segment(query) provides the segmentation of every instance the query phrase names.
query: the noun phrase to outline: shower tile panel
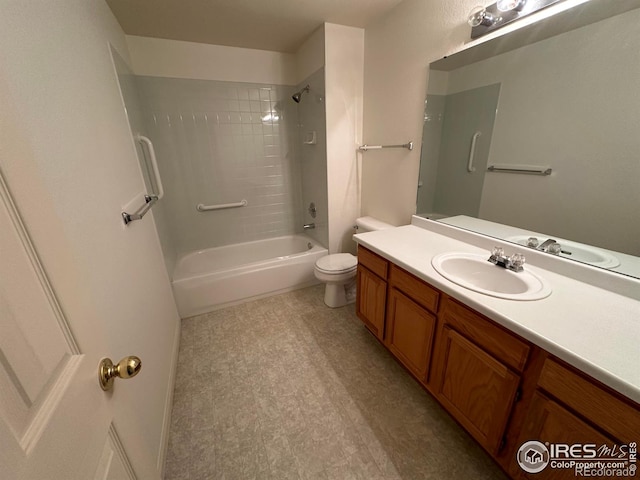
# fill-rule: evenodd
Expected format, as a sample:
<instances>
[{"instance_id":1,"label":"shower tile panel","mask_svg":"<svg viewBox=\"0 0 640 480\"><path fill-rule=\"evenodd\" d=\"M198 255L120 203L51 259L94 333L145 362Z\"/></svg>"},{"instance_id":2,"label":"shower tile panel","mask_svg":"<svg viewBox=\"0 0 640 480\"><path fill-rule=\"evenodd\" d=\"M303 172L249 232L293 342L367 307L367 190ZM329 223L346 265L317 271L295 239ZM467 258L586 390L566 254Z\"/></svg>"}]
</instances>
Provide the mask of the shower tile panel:
<instances>
[{"instance_id":1,"label":"shower tile panel","mask_svg":"<svg viewBox=\"0 0 640 480\"><path fill-rule=\"evenodd\" d=\"M301 202L301 170L294 151L297 139L296 104L289 99L294 87L285 86L153 77L137 77L147 130L155 145L165 188L166 211L177 253L295 233L302 223ZM236 202L247 198L248 207L204 213L196 211L196 204L216 204Z\"/></svg>"}]
</instances>

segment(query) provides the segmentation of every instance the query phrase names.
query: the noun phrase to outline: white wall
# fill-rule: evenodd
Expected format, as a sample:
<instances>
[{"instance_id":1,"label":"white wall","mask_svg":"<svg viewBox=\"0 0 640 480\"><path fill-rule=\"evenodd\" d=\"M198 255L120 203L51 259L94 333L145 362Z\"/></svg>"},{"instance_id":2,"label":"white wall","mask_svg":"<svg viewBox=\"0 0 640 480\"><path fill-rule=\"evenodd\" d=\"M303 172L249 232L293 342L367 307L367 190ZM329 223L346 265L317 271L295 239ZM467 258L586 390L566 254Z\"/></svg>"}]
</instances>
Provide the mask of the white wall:
<instances>
[{"instance_id":1,"label":"white wall","mask_svg":"<svg viewBox=\"0 0 640 480\"><path fill-rule=\"evenodd\" d=\"M296 75L297 80L296 83L300 83L324 66L325 62L325 25L323 24L320 28L316 29L312 34L299 48L295 55Z\"/></svg>"},{"instance_id":2,"label":"white wall","mask_svg":"<svg viewBox=\"0 0 640 480\"><path fill-rule=\"evenodd\" d=\"M82 351L97 343L95 324L104 326L107 335L98 341L109 344L103 354L117 360L128 354L139 354L145 364L142 374L123 388L117 388L111 397L115 405L122 406L115 414L117 429L129 450L140 478L157 478L159 473L136 461L141 458L157 459L163 448L162 435L174 357L172 353L179 323L152 215L125 228L120 213L124 205L143 191L143 182L118 90L118 84L110 58L108 42L112 43L124 58L128 57L124 34L103 0L68 0L64 2L16 2L2 0L0 20L0 91L2 138L0 145L0 165L18 203L27 226L69 318L76 319L72 326Z\"/></svg>"},{"instance_id":3,"label":"white wall","mask_svg":"<svg viewBox=\"0 0 640 480\"><path fill-rule=\"evenodd\" d=\"M411 153L405 149L374 151L363 153L362 198L362 213L396 225L408 223L415 210L423 121L423 113L429 63L457 50L469 39L470 29L466 22L468 12L478 4L478 0L405 0L374 25L367 26L365 35L364 134L364 144L396 144L414 140L415 148Z\"/></svg>"},{"instance_id":4,"label":"white wall","mask_svg":"<svg viewBox=\"0 0 640 480\"><path fill-rule=\"evenodd\" d=\"M351 238L355 221L360 211L360 172L357 153L357 148L362 142L362 113L364 54L364 29L349 27L325 23L325 76L327 139L327 166L329 222L329 249L331 253L344 252L355 252L355 244Z\"/></svg>"},{"instance_id":5,"label":"white wall","mask_svg":"<svg viewBox=\"0 0 640 480\"><path fill-rule=\"evenodd\" d=\"M298 82L294 54L251 49L213 45L128 35L126 38L131 57L131 66L137 75L159 76L164 77L274 84L283 85L294 85Z\"/></svg>"}]
</instances>

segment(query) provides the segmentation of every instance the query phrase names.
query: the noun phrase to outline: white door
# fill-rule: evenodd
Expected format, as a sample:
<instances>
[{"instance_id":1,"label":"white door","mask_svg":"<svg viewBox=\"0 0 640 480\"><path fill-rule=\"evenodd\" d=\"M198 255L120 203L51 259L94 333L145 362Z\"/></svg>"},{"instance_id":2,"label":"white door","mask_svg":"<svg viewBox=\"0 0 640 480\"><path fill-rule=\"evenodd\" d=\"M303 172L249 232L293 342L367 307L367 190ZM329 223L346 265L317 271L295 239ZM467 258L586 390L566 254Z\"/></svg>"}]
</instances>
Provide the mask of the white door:
<instances>
[{"instance_id":1,"label":"white door","mask_svg":"<svg viewBox=\"0 0 640 480\"><path fill-rule=\"evenodd\" d=\"M73 319L67 318L35 250L0 171L0 478L7 480L135 479L134 475L112 423L111 393L102 391L98 383L97 363L106 352L99 352L100 342L83 348L79 346L72 332ZM96 339L102 338L100 324L94 323Z\"/></svg>"},{"instance_id":2,"label":"white door","mask_svg":"<svg viewBox=\"0 0 640 480\"><path fill-rule=\"evenodd\" d=\"M177 354L179 322L152 215L125 227L120 212L143 193L144 185L114 75L109 44L127 59L126 38L104 0L0 0L0 174L4 179L0 199L0 480L59 480L105 478L153 480L161 478L170 415L173 375ZM111 392L102 392L97 379L98 362L105 356L116 362L126 355L138 355L144 363L140 375L128 380L117 379Z\"/></svg>"}]
</instances>

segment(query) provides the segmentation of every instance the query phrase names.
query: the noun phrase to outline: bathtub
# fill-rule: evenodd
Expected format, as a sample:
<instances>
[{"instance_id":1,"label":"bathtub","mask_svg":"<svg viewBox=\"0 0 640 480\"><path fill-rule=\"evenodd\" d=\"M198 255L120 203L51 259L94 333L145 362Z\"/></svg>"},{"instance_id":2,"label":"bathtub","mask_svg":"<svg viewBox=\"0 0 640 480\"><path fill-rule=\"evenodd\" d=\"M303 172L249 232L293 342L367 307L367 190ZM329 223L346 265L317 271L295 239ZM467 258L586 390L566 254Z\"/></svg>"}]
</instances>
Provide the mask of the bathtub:
<instances>
[{"instance_id":1,"label":"bathtub","mask_svg":"<svg viewBox=\"0 0 640 480\"><path fill-rule=\"evenodd\" d=\"M327 250L308 237L301 235L291 235L280 237L213 248L183 254L177 261L172 280L174 294L180 316L184 318L204 313L239 302L305 287L319 283L314 274L314 266L317 259L328 254Z\"/></svg>"}]
</instances>

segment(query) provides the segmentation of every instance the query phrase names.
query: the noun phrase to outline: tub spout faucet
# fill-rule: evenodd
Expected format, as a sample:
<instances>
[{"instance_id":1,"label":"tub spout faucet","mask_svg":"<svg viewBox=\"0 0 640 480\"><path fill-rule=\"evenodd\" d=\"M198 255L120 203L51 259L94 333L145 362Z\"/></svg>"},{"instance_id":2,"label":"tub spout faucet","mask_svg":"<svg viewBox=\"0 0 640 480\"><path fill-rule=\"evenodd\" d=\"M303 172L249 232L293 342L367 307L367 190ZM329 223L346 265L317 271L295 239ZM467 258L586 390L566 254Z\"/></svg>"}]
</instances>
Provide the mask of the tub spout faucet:
<instances>
[{"instance_id":1,"label":"tub spout faucet","mask_svg":"<svg viewBox=\"0 0 640 480\"><path fill-rule=\"evenodd\" d=\"M308 224L304 224L303 227L304 230L315 229L315 223L310 223Z\"/></svg>"}]
</instances>

